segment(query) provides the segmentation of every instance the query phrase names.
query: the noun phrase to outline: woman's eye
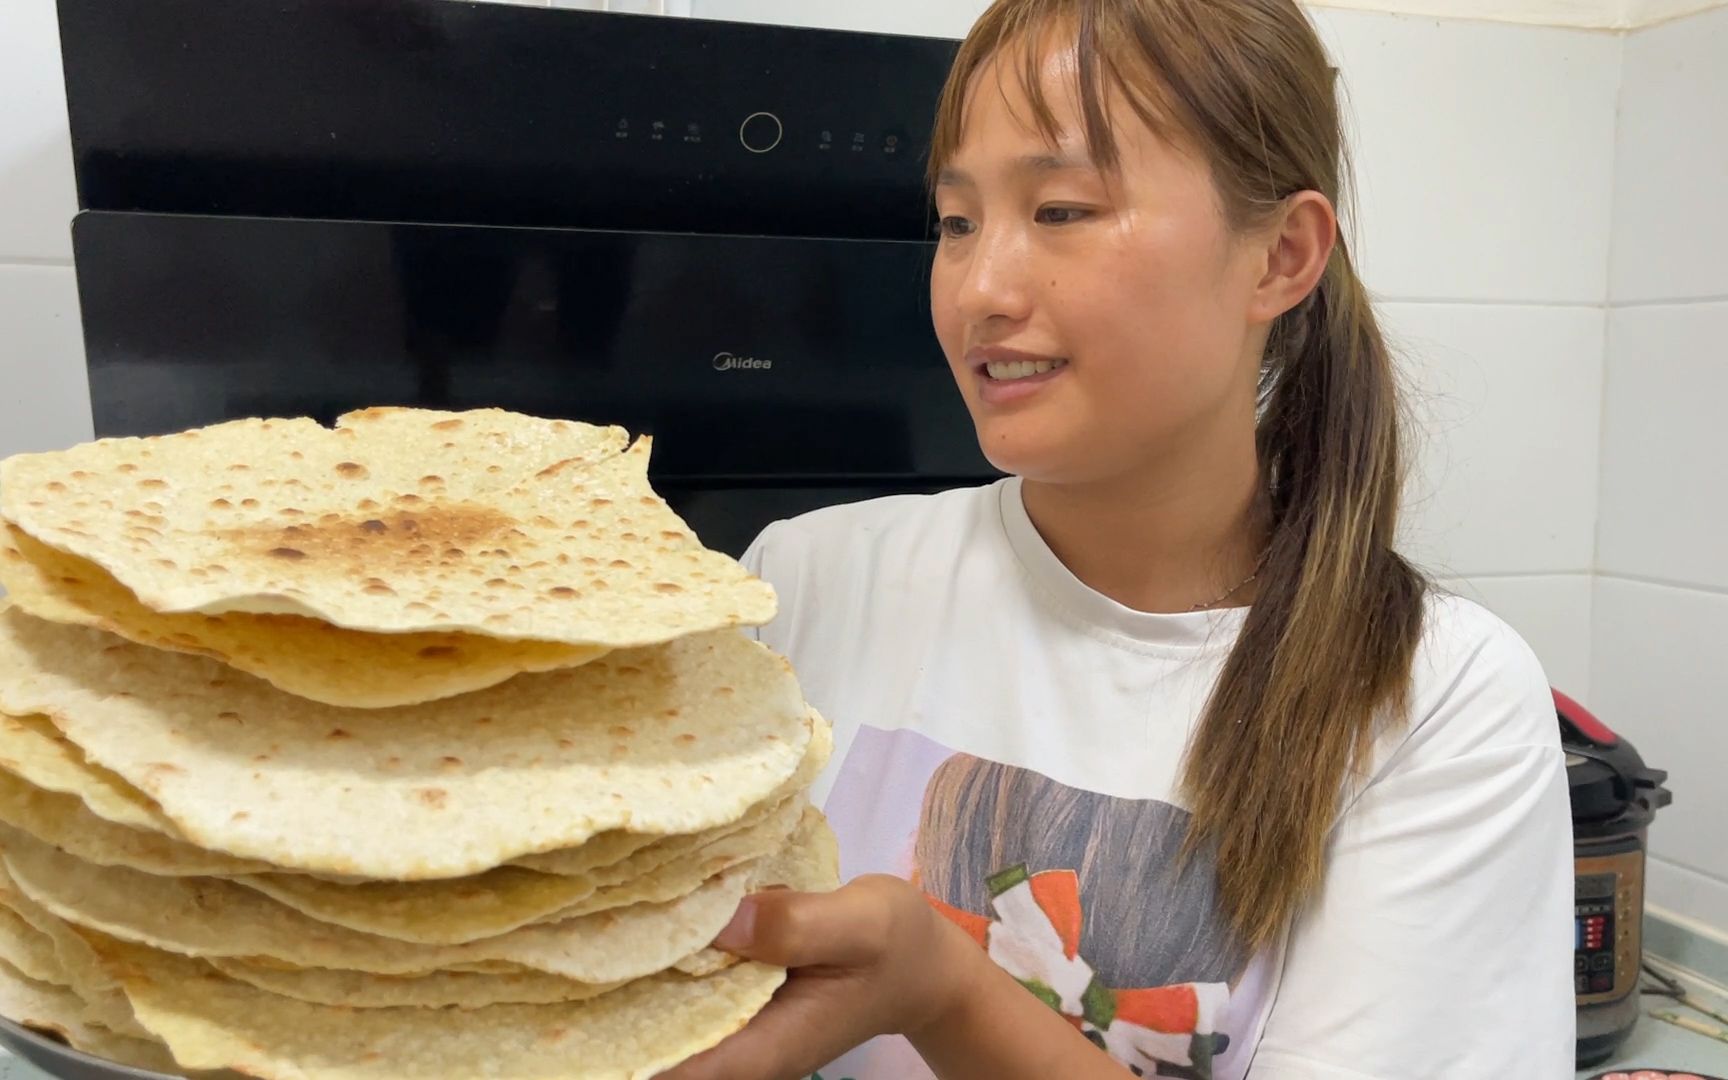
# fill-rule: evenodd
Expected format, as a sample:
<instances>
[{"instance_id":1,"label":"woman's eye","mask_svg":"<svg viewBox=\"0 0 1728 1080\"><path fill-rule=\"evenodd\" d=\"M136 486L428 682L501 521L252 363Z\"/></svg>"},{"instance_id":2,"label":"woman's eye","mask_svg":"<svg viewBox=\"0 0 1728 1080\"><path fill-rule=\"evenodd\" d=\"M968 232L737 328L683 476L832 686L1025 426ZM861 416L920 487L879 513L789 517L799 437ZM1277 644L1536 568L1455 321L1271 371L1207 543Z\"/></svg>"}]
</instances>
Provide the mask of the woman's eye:
<instances>
[{"instance_id":1,"label":"woman's eye","mask_svg":"<svg viewBox=\"0 0 1728 1080\"><path fill-rule=\"evenodd\" d=\"M950 238L957 238L969 235L973 228L973 224L968 219L953 215L948 215L940 218L937 227L938 236Z\"/></svg>"},{"instance_id":2,"label":"woman's eye","mask_svg":"<svg viewBox=\"0 0 1728 1080\"><path fill-rule=\"evenodd\" d=\"M1040 224L1055 225L1063 225L1073 223L1083 219L1089 215L1089 211L1079 208L1058 206L1040 207L1036 214L1036 219Z\"/></svg>"}]
</instances>

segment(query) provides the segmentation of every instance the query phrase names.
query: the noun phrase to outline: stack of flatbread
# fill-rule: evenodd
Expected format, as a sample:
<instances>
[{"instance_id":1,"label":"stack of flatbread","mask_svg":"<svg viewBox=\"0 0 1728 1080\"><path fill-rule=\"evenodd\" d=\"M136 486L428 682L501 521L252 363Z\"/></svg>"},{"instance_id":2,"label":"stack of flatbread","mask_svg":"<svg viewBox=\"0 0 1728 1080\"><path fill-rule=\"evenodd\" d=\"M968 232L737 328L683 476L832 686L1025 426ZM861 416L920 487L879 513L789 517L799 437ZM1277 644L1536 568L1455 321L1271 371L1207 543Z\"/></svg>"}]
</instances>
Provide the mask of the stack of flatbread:
<instances>
[{"instance_id":1,"label":"stack of flatbread","mask_svg":"<svg viewBox=\"0 0 1728 1080\"><path fill-rule=\"evenodd\" d=\"M769 1000L785 973L707 947L751 889L834 887L838 868L832 833L804 796L832 745L828 725L806 705L789 665L740 631L773 616L773 592L727 556L705 549L647 484L648 443L620 430L502 413L375 409L344 416L332 430L309 420L245 420L159 438L107 440L1 462L0 469L0 897L0 1013L117 1061L177 1074L229 1069L264 1078L632 1078L653 1076L737 1030Z\"/></svg>"}]
</instances>

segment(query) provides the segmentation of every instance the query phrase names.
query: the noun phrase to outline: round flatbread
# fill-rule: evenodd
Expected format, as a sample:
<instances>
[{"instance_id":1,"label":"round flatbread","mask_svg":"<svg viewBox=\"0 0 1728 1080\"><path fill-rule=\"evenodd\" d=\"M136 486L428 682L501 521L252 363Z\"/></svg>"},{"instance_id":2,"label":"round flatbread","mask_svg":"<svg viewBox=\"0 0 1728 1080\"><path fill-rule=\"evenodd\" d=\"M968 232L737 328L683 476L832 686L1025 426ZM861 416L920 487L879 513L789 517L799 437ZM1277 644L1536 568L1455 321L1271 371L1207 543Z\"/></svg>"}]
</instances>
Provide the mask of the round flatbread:
<instances>
[{"instance_id":1,"label":"round flatbread","mask_svg":"<svg viewBox=\"0 0 1728 1080\"><path fill-rule=\"evenodd\" d=\"M410 976L478 962L500 961L586 983L625 981L662 971L706 947L727 923L747 889L782 884L801 889L833 888L839 865L832 834L817 812L810 808L791 843L776 856L730 870L665 903L636 903L554 923L524 927L502 936L455 946L418 945L364 934L314 920L257 892L218 878L166 878L85 863L13 831L0 831L6 869L19 891L61 920L124 940L188 956L241 959L266 958L296 968L325 968Z\"/></svg>"},{"instance_id":2,"label":"round flatbread","mask_svg":"<svg viewBox=\"0 0 1728 1080\"><path fill-rule=\"evenodd\" d=\"M826 720L811 712L811 740L798 770L762 803L731 824L694 834L666 837L649 836L630 854L611 862L594 862L584 870L567 874L550 874L506 866L474 877L415 882L335 882L305 874L246 875L234 879L320 921L386 937L427 944L456 944L499 935L534 922L552 921L639 900L668 899L691 890L708 876L779 849L800 819L804 791L826 763L833 747L831 729ZM636 880L653 877L659 884L653 895L633 896L621 888ZM600 836L572 853L604 841Z\"/></svg>"},{"instance_id":3,"label":"round flatbread","mask_svg":"<svg viewBox=\"0 0 1728 1080\"><path fill-rule=\"evenodd\" d=\"M96 564L42 544L8 523L0 532L0 584L12 603L30 614L50 621L98 628L150 647L213 657L300 697L340 706L376 708L420 703L488 687L519 674L577 666L605 654L606 648L537 641L514 641L463 633L374 633L346 629L303 616L230 613L219 615L158 613L144 606L132 593Z\"/></svg>"},{"instance_id":4,"label":"round flatbread","mask_svg":"<svg viewBox=\"0 0 1728 1080\"><path fill-rule=\"evenodd\" d=\"M37 982L64 987L69 986L69 980L57 955L53 939L33 927L11 908L0 906L0 959L23 975Z\"/></svg>"},{"instance_id":5,"label":"round flatbread","mask_svg":"<svg viewBox=\"0 0 1728 1080\"><path fill-rule=\"evenodd\" d=\"M614 874L622 867L627 875L643 873L642 860L656 866L681 856L728 831L752 825L781 802L808 789L830 760L833 748L832 725L813 708L809 710L810 738L805 755L794 774L762 802L732 825L703 834L664 837L622 830L599 834L580 846L512 859L512 864L553 874L584 875L604 872L609 885L621 880ZM656 850L639 861L630 861L649 848Z\"/></svg>"},{"instance_id":6,"label":"round flatbread","mask_svg":"<svg viewBox=\"0 0 1728 1080\"><path fill-rule=\"evenodd\" d=\"M612 828L667 835L697 832L735 822L794 774L812 737L807 708L786 661L734 630L703 634L654 648L624 651L578 668L519 677L497 687L422 705L390 709L342 709L299 699L208 659L153 650L91 629L48 623L13 609L0 611L0 711L44 714L93 761L149 795L185 838L200 848L300 871L406 881L477 874L523 855L572 847Z\"/></svg>"},{"instance_id":7,"label":"round flatbread","mask_svg":"<svg viewBox=\"0 0 1728 1080\"><path fill-rule=\"evenodd\" d=\"M99 865L128 867L148 873L175 876L218 875L253 873L270 869L268 864L208 851L159 832L114 824L91 813L77 797L39 789L11 773L0 769L0 821L75 856Z\"/></svg>"},{"instance_id":8,"label":"round flatbread","mask_svg":"<svg viewBox=\"0 0 1728 1080\"><path fill-rule=\"evenodd\" d=\"M113 966L142 1024L165 1042L179 1061L194 1068L229 1068L266 1080L463 1080L483 1076L496 1080L644 1080L714 1045L746 1024L770 999L784 979L784 970L749 962L703 980L671 974L641 980L587 1001L546 1005L495 1005L469 1010L413 1008L354 1009L312 1004L259 990L194 960L101 938L95 946Z\"/></svg>"},{"instance_id":9,"label":"round flatbread","mask_svg":"<svg viewBox=\"0 0 1728 1080\"><path fill-rule=\"evenodd\" d=\"M70 924L51 913L24 894L0 866L0 904L53 944L56 976L51 982L64 984L83 1002L90 1022L122 1036L147 1040L150 1034L136 1023L129 1005L86 941L75 932Z\"/></svg>"},{"instance_id":10,"label":"round flatbread","mask_svg":"<svg viewBox=\"0 0 1728 1080\"><path fill-rule=\"evenodd\" d=\"M43 716L14 716L0 713L0 767L42 789L78 797L91 812L115 824L173 834L175 829L148 797L109 771L91 765L80 750Z\"/></svg>"},{"instance_id":11,"label":"round flatbread","mask_svg":"<svg viewBox=\"0 0 1728 1080\"><path fill-rule=\"evenodd\" d=\"M352 1008L396 1008L403 1007L471 1009L500 1004L548 1004L588 1000L621 987L626 983L582 983L538 972L487 974L441 970L417 976L390 976L326 969L283 969L230 959L211 959L206 962L225 975L265 991L306 1002Z\"/></svg>"},{"instance_id":12,"label":"round flatbread","mask_svg":"<svg viewBox=\"0 0 1728 1080\"><path fill-rule=\"evenodd\" d=\"M369 409L342 417L333 430L306 419L237 421L162 437L102 440L54 453L17 455L0 463L0 515L41 543L97 564L153 612L299 614L353 630L393 633L440 631L608 648L643 646L715 629L765 623L774 616L774 592L727 556L704 549L647 482L649 440L621 449L622 432L489 410L467 413Z\"/></svg>"},{"instance_id":13,"label":"round flatbread","mask_svg":"<svg viewBox=\"0 0 1728 1080\"><path fill-rule=\"evenodd\" d=\"M233 879L319 921L398 940L431 945L454 945L500 936L530 924L551 923L616 907L672 900L689 893L714 876L743 863L767 857L784 848L799 818L801 800L788 799L780 811L664 864L645 865L641 873L630 872L637 868L607 868L588 876L549 875L507 866L476 877L434 882L334 884L303 875L250 875Z\"/></svg>"}]
</instances>

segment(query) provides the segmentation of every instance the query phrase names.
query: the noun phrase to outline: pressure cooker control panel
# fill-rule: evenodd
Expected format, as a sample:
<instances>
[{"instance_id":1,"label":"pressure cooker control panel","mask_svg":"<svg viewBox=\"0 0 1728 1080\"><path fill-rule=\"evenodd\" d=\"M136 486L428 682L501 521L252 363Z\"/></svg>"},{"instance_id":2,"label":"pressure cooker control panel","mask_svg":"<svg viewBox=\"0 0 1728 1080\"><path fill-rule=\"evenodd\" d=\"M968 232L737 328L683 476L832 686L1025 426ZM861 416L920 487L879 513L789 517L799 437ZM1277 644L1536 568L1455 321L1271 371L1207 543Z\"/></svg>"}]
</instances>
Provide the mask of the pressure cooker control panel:
<instances>
[{"instance_id":1,"label":"pressure cooker control panel","mask_svg":"<svg viewBox=\"0 0 1728 1080\"><path fill-rule=\"evenodd\" d=\"M1639 920L1643 874L1643 851L1632 851L1576 859L1575 895L1574 988L1580 1005L1618 1000L1636 989L1640 977L1641 943Z\"/></svg>"},{"instance_id":2,"label":"pressure cooker control panel","mask_svg":"<svg viewBox=\"0 0 1728 1080\"><path fill-rule=\"evenodd\" d=\"M1576 883L1574 964L1575 990L1580 995L1612 991L1615 982L1616 926L1614 897L1617 881L1616 875L1600 874L1579 878Z\"/></svg>"}]
</instances>

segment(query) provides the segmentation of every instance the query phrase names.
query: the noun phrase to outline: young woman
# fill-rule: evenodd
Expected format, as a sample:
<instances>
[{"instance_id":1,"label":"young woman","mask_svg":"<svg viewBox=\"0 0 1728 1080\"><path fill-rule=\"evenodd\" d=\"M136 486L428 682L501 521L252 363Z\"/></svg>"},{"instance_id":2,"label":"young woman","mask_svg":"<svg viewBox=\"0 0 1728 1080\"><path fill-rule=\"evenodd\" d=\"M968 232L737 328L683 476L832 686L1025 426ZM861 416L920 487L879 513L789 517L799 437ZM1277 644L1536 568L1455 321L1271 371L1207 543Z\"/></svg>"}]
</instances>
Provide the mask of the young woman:
<instances>
[{"instance_id":1,"label":"young woman","mask_svg":"<svg viewBox=\"0 0 1728 1080\"><path fill-rule=\"evenodd\" d=\"M670 1074L676 1080L1104 1079L1138 1075L1242 1080L1546 1080L1572 1074L1570 821L1553 707L1540 665L1512 630L1475 605L1437 592L1393 549L1401 479L1394 367L1335 222L1344 161L1333 68L1295 0L998 0L963 45L938 113L931 164L941 231L931 282L936 330L988 457L1013 478L983 489L838 507L768 528L747 559L780 592L782 612L761 638L793 660L812 702L836 723L836 759L818 792L839 835L848 885L827 896L769 892L746 901L719 945L793 970L777 1000L740 1034Z\"/></svg>"}]
</instances>

